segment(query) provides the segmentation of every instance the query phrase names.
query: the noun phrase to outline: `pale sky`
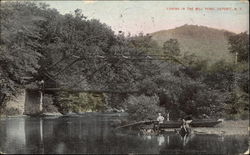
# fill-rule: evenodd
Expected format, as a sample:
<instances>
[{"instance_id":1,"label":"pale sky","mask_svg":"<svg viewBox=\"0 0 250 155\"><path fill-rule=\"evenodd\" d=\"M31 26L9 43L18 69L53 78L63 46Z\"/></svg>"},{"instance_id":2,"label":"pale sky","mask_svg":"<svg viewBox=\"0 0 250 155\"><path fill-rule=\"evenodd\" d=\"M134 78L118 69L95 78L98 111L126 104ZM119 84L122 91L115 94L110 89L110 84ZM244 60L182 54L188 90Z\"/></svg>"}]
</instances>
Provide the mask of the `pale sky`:
<instances>
[{"instance_id":1,"label":"pale sky","mask_svg":"<svg viewBox=\"0 0 250 155\"><path fill-rule=\"evenodd\" d=\"M93 18L98 19L103 23L105 23L110 26L115 32L122 31L126 33L136 34L142 31L144 34L162 30L171 29L185 24L200 25L221 29L223 29L238 33L246 31L249 31L249 13L248 2L232 1L42 1L49 4L51 8L55 8L62 14L73 12L76 8L82 9L83 14L89 19ZM190 8L200 8L203 10L187 10L188 6ZM169 10L172 8L178 8L180 9L185 8L185 10ZM205 8L212 8L215 10L205 10ZM238 10L226 10L226 8L232 9L236 8ZM222 8L222 10L218 9Z\"/></svg>"}]
</instances>

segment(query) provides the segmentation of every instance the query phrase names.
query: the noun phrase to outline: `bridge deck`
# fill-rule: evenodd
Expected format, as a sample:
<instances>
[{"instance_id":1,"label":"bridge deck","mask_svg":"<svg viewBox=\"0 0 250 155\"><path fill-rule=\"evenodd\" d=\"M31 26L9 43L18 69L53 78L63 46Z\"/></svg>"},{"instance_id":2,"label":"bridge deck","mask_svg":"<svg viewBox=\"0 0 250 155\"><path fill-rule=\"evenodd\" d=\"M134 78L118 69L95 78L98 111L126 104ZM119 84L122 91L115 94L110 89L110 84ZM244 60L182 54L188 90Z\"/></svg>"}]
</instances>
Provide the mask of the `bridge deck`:
<instances>
[{"instance_id":1,"label":"bridge deck","mask_svg":"<svg viewBox=\"0 0 250 155\"><path fill-rule=\"evenodd\" d=\"M60 88L46 88L42 89L36 88L29 88L26 90L33 91L37 91L52 92L62 91L69 92L80 92L95 93L110 93L125 94L136 94L140 92L138 91L127 91L111 90L96 90L92 89L94 90L90 89L86 90L87 89L76 89Z\"/></svg>"}]
</instances>

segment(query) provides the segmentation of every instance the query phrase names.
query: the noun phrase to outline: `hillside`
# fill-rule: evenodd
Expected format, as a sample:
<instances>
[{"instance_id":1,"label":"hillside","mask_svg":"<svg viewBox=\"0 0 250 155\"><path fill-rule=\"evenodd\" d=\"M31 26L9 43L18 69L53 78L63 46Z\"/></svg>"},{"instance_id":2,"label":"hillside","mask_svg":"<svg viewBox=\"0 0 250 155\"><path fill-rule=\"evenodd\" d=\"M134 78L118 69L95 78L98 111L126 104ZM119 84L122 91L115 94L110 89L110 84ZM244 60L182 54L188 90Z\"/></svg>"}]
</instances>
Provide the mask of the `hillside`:
<instances>
[{"instance_id":1,"label":"hillside","mask_svg":"<svg viewBox=\"0 0 250 155\"><path fill-rule=\"evenodd\" d=\"M151 32L152 39L156 41L161 45L167 40L172 39L170 38L176 39L179 41L181 50L182 53L187 52L193 53L199 57L208 59L212 63L223 59L227 61L233 61L232 56L228 51L227 37L231 34L233 34L234 33L224 30L220 30L203 26L189 25L183 25L183 26L175 28L175 29L164 30L152 33Z\"/></svg>"}]
</instances>

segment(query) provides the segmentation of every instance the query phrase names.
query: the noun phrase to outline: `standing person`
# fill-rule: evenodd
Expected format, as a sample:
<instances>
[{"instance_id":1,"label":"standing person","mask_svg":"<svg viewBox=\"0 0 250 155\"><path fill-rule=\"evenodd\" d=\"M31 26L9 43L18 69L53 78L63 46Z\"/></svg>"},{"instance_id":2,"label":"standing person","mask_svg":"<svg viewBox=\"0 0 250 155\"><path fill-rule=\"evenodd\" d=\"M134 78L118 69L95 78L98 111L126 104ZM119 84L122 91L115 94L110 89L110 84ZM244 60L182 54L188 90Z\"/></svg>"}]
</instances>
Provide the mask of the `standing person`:
<instances>
[{"instance_id":1,"label":"standing person","mask_svg":"<svg viewBox=\"0 0 250 155\"><path fill-rule=\"evenodd\" d=\"M182 119L182 127L185 131L186 133L187 131L187 124L185 120L186 119Z\"/></svg>"},{"instance_id":2,"label":"standing person","mask_svg":"<svg viewBox=\"0 0 250 155\"><path fill-rule=\"evenodd\" d=\"M169 113L167 113L167 121L171 120L169 118Z\"/></svg>"}]
</instances>

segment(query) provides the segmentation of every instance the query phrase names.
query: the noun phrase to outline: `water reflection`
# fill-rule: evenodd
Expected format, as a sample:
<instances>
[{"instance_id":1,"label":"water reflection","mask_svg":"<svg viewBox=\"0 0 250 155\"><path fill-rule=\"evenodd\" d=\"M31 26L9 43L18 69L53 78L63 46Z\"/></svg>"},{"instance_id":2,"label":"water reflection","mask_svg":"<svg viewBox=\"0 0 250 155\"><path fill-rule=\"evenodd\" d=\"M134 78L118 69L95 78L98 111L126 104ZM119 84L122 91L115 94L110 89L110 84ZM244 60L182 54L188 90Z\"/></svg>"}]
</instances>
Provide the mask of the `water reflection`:
<instances>
[{"instance_id":1,"label":"water reflection","mask_svg":"<svg viewBox=\"0 0 250 155\"><path fill-rule=\"evenodd\" d=\"M238 154L244 152L247 148L248 144L247 137L241 136L223 136L225 137L214 135L191 135L186 137L182 137L178 134L172 133L157 135L138 135L137 131L127 130L115 130L109 126L109 123L115 119L114 117L84 115L80 117L41 118L13 118L4 120L0 120L0 150L7 153L103 153L101 154L108 153L118 154L125 153L147 153L156 154L160 153L164 154L168 153L173 154L196 154L194 153L200 154L205 152L212 154L216 153L219 154Z\"/></svg>"},{"instance_id":2,"label":"water reflection","mask_svg":"<svg viewBox=\"0 0 250 155\"><path fill-rule=\"evenodd\" d=\"M169 136L170 138L170 143L164 146L165 147L160 150L164 155L164 153L183 154L203 154L201 153L210 154L238 154L244 152L248 147L247 136L236 136L238 135L232 136L224 136L224 141L221 141L222 136L216 135L196 135L194 134L189 136L185 137L176 138L176 136Z\"/></svg>"},{"instance_id":3,"label":"water reflection","mask_svg":"<svg viewBox=\"0 0 250 155\"><path fill-rule=\"evenodd\" d=\"M165 142L165 137L162 135L158 135L157 139L159 147L160 146ZM169 140L169 135L168 138Z\"/></svg>"},{"instance_id":4,"label":"water reflection","mask_svg":"<svg viewBox=\"0 0 250 155\"><path fill-rule=\"evenodd\" d=\"M182 140L183 144L184 147L191 139L194 139L192 138L196 135L192 134L186 134L182 136L180 136Z\"/></svg>"},{"instance_id":5,"label":"water reflection","mask_svg":"<svg viewBox=\"0 0 250 155\"><path fill-rule=\"evenodd\" d=\"M13 153L15 152L12 150L18 150L19 152L26 151L21 149L26 145L25 130L25 128L24 121L19 121L18 119L8 120L9 119L0 122L0 150L5 150L2 148L6 148L6 150L11 150L8 152Z\"/></svg>"}]
</instances>

